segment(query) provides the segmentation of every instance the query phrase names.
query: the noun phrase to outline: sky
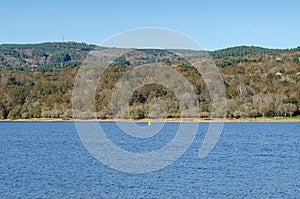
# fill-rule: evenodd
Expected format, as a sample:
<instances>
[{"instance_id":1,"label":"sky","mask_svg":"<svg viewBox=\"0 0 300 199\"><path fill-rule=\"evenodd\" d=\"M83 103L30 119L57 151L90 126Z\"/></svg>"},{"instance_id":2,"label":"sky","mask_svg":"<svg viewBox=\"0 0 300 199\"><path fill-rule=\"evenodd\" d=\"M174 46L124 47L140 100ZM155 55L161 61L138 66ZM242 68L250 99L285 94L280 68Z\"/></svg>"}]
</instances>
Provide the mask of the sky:
<instances>
[{"instance_id":1,"label":"sky","mask_svg":"<svg viewBox=\"0 0 300 199\"><path fill-rule=\"evenodd\" d=\"M300 46L300 0L181 0L99 0L50 0L3 0L0 4L0 43L35 43L61 41L72 41L99 44L106 39L121 32L137 28L150 27L166 28L180 32L190 37L200 44L205 50L213 50L240 45L249 45L273 48L292 48Z\"/></svg>"}]
</instances>

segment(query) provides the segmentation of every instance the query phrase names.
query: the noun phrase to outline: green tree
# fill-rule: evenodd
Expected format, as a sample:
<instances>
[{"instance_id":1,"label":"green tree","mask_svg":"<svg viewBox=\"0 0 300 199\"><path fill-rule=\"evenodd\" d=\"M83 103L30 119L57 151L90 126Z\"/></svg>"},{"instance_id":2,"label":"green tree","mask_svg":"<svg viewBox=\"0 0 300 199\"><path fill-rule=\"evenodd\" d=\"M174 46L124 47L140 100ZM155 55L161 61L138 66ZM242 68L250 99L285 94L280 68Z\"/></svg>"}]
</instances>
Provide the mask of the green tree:
<instances>
[{"instance_id":1,"label":"green tree","mask_svg":"<svg viewBox=\"0 0 300 199\"><path fill-rule=\"evenodd\" d=\"M68 53L64 52L56 52L52 54L50 58L50 62L53 63L59 63L71 61L71 57Z\"/></svg>"},{"instance_id":2,"label":"green tree","mask_svg":"<svg viewBox=\"0 0 300 199\"><path fill-rule=\"evenodd\" d=\"M11 111L9 112L8 117L10 119L17 119L21 118L21 107L22 106L18 105L14 107L13 107Z\"/></svg>"}]
</instances>

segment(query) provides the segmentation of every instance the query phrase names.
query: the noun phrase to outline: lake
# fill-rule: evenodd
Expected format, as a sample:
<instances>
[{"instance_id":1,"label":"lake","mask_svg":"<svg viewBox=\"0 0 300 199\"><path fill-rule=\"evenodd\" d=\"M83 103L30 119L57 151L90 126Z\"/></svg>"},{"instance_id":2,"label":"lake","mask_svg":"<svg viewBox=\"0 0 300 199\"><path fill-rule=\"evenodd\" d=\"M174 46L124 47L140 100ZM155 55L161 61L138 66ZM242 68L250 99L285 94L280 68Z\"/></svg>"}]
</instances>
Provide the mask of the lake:
<instances>
[{"instance_id":1,"label":"lake","mask_svg":"<svg viewBox=\"0 0 300 199\"><path fill-rule=\"evenodd\" d=\"M198 153L208 127L208 123L200 123L198 131L193 142L186 152L174 163L160 170L148 173L137 174L120 172L102 164L89 153L82 143L73 122L0 122L0 151L0 198L300 198L300 123L226 123L222 133L215 147L204 159L199 159ZM100 124L113 142L128 151L141 152L147 152L159 149L174 136L178 123L166 123L161 132L148 140L140 138L132 138L126 134L122 134L114 122L105 122Z\"/></svg>"}]
</instances>

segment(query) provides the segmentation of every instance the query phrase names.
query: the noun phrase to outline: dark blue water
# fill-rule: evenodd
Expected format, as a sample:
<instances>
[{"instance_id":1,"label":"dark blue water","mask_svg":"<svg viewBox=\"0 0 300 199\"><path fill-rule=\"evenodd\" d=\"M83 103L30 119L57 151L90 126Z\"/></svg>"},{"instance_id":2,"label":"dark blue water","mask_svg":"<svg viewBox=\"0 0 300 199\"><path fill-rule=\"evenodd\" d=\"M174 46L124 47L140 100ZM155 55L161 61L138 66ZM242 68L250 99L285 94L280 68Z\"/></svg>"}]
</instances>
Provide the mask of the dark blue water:
<instances>
[{"instance_id":1,"label":"dark blue water","mask_svg":"<svg viewBox=\"0 0 300 199\"><path fill-rule=\"evenodd\" d=\"M201 123L197 136L188 151L179 159L168 167L155 172L143 174L130 174L117 171L105 166L90 155L81 142L73 123L0 123L0 198L300 198L300 123L227 123L217 144L210 154L204 159L198 159L198 152L209 124ZM143 140L133 139L121 134L119 129L112 123L102 123L103 128L109 131L109 137L122 148L136 152L156 150L163 145L164 141L170 141L170 137L174 136L174 131L179 125L175 123L168 123L163 132L147 141Z\"/></svg>"}]
</instances>

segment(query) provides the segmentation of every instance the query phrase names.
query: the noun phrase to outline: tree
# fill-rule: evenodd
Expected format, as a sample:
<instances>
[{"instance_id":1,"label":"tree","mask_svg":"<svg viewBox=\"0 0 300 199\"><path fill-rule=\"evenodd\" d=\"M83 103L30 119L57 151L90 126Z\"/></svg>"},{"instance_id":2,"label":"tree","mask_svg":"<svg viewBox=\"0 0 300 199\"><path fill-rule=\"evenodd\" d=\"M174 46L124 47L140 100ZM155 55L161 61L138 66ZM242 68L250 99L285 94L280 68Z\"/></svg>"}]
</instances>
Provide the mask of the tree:
<instances>
[{"instance_id":1,"label":"tree","mask_svg":"<svg viewBox=\"0 0 300 199\"><path fill-rule=\"evenodd\" d=\"M5 110L2 104L0 104L0 119L5 119Z\"/></svg>"},{"instance_id":2,"label":"tree","mask_svg":"<svg viewBox=\"0 0 300 199\"><path fill-rule=\"evenodd\" d=\"M297 107L296 105L291 103L286 103L288 104L280 104L277 108L278 113L282 116L290 116L290 117L297 111Z\"/></svg>"},{"instance_id":3,"label":"tree","mask_svg":"<svg viewBox=\"0 0 300 199\"><path fill-rule=\"evenodd\" d=\"M68 53L64 52L56 52L52 54L50 58L50 62L53 63L59 63L71 61L71 57Z\"/></svg>"},{"instance_id":4,"label":"tree","mask_svg":"<svg viewBox=\"0 0 300 199\"><path fill-rule=\"evenodd\" d=\"M14 107L13 107L11 111L9 112L8 117L10 119L17 119L21 118L21 107L22 106L18 105Z\"/></svg>"},{"instance_id":5,"label":"tree","mask_svg":"<svg viewBox=\"0 0 300 199\"><path fill-rule=\"evenodd\" d=\"M299 57L295 57L294 56L293 61L295 64L299 64Z\"/></svg>"}]
</instances>

